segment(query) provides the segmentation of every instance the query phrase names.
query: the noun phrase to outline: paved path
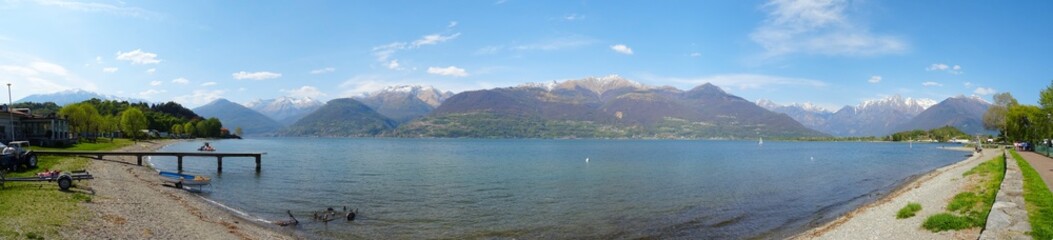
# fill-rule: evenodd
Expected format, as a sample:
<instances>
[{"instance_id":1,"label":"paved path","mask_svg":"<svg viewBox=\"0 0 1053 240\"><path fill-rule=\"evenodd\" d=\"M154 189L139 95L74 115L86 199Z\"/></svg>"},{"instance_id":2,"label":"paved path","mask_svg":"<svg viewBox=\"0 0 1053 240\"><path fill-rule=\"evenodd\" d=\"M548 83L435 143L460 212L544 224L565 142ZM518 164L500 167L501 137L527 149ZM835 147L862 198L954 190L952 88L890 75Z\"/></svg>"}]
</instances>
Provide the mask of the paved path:
<instances>
[{"instance_id":1,"label":"paved path","mask_svg":"<svg viewBox=\"0 0 1053 240\"><path fill-rule=\"evenodd\" d=\"M1053 189L1053 159L1037 154L1033 152L1018 152L1039 174L1046 184L1049 189Z\"/></svg>"}]
</instances>

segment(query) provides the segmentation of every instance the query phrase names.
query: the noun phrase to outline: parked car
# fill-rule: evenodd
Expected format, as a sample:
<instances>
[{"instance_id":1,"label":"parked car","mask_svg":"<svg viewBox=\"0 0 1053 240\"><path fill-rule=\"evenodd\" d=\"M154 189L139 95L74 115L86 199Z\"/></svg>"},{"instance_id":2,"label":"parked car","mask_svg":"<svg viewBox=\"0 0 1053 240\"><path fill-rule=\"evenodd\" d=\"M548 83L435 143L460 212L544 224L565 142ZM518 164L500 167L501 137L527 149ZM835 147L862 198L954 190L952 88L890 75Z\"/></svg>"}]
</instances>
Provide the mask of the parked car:
<instances>
[{"instance_id":1,"label":"parked car","mask_svg":"<svg viewBox=\"0 0 1053 240\"><path fill-rule=\"evenodd\" d=\"M19 167L24 166L27 168L35 168L37 165L37 156L29 148L30 145L28 141L13 141L6 145L0 144L2 147L2 155L0 155L0 169L15 171L19 169Z\"/></svg>"}]
</instances>

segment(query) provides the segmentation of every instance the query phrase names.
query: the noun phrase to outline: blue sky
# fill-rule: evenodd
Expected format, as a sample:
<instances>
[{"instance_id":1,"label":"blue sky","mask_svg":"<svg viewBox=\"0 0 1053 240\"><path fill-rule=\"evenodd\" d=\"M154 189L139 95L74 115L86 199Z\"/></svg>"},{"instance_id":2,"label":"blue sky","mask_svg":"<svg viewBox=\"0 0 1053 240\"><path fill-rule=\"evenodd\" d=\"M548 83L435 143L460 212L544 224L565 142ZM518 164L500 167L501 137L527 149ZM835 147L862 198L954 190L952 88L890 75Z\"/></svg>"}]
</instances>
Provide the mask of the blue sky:
<instances>
[{"instance_id":1,"label":"blue sky","mask_svg":"<svg viewBox=\"0 0 1053 240\"><path fill-rule=\"evenodd\" d=\"M351 96L393 85L418 84L455 92L616 74L648 85L667 85L686 90L708 81L749 100L769 99L779 103L811 102L830 109L892 95L940 100L957 95L978 95L989 99L992 93L1009 91L1023 103L1036 103L1038 92L1053 80L1053 20L1049 14L1053 1L982 2L976 1L537 1L510 0L464 1L359 1L311 2L154 1L140 2L104 1L9 0L0 2L0 82L12 82L14 98L75 88L154 101L176 101L193 108L220 97L240 102L284 96L309 96L324 100Z\"/></svg>"}]
</instances>

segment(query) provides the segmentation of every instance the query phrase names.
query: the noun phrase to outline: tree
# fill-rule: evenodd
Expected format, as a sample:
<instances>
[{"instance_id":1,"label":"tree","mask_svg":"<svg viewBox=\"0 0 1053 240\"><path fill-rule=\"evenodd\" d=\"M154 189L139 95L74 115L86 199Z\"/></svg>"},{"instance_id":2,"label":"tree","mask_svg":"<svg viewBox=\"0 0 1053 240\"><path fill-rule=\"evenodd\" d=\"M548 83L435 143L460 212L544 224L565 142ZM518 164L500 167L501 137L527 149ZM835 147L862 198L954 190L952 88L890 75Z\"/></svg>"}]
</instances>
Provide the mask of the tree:
<instances>
[{"instance_id":1,"label":"tree","mask_svg":"<svg viewBox=\"0 0 1053 240\"><path fill-rule=\"evenodd\" d=\"M221 133L222 125L219 119L214 117L204 120L206 127L205 131L206 129L205 135L212 138L216 138L220 137Z\"/></svg>"},{"instance_id":2,"label":"tree","mask_svg":"<svg viewBox=\"0 0 1053 240\"><path fill-rule=\"evenodd\" d=\"M240 127L236 127L235 130L235 134L240 137L241 136L243 135L243 129Z\"/></svg>"},{"instance_id":3,"label":"tree","mask_svg":"<svg viewBox=\"0 0 1053 240\"><path fill-rule=\"evenodd\" d=\"M84 103L80 103L76 104L72 104L65 106L59 110L58 115L68 119L71 130L79 136L89 133L98 131L99 113L93 105Z\"/></svg>"},{"instance_id":4,"label":"tree","mask_svg":"<svg viewBox=\"0 0 1053 240\"><path fill-rule=\"evenodd\" d=\"M1053 81L1051 81L1051 85L1044 89L1040 92L1040 97L1039 102L1042 109L1048 112L1053 111Z\"/></svg>"},{"instance_id":5,"label":"tree","mask_svg":"<svg viewBox=\"0 0 1053 240\"><path fill-rule=\"evenodd\" d=\"M182 124L173 124L170 130L170 136L178 136L182 134Z\"/></svg>"},{"instance_id":6,"label":"tree","mask_svg":"<svg viewBox=\"0 0 1053 240\"><path fill-rule=\"evenodd\" d=\"M133 139L138 139L142 134L141 130L145 129L148 125L148 122L144 114L137 108L128 108L123 112L121 114L121 127L122 131L129 135L133 137Z\"/></svg>"},{"instance_id":7,"label":"tree","mask_svg":"<svg viewBox=\"0 0 1053 240\"><path fill-rule=\"evenodd\" d=\"M1009 107L1006 116L1005 114L1006 134L1007 140L1016 141L1032 141L1040 139L1040 132L1036 130L1042 128L1050 121L1047 115L1043 113L1039 107L1031 105L1018 105Z\"/></svg>"},{"instance_id":8,"label":"tree","mask_svg":"<svg viewBox=\"0 0 1053 240\"><path fill-rule=\"evenodd\" d=\"M195 125L193 121L189 121L185 123L184 122L182 129L184 134L188 136L189 137L195 137Z\"/></svg>"},{"instance_id":9,"label":"tree","mask_svg":"<svg viewBox=\"0 0 1053 240\"><path fill-rule=\"evenodd\" d=\"M983 124L985 129L999 131L1003 137L1007 137L1007 133L1006 124L1007 126L1006 116L1009 107L1018 105L1017 101L1008 91L1003 93L998 93L993 96L995 104L988 108L987 112L983 116Z\"/></svg>"},{"instance_id":10,"label":"tree","mask_svg":"<svg viewBox=\"0 0 1053 240\"><path fill-rule=\"evenodd\" d=\"M208 127L206 121L198 121L195 125L195 135L199 137L205 138L209 137L208 132Z\"/></svg>"}]
</instances>

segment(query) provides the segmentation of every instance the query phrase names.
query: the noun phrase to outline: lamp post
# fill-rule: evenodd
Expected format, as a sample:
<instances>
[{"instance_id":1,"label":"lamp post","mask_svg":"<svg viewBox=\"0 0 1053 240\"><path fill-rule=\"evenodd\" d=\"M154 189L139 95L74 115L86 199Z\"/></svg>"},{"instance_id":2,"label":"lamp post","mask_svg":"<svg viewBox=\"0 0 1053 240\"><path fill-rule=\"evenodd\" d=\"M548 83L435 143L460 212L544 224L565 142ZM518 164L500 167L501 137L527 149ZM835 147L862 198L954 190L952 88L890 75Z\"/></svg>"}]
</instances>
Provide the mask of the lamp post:
<instances>
[{"instance_id":1,"label":"lamp post","mask_svg":"<svg viewBox=\"0 0 1053 240\"><path fill-rule=\"evenodd\" d=\"M13 120L13 113L12 108L13 106L11 92L11 83L7 83L8 90L9 96L9 103L7 107L8 114L9 116L9 120L11 125L10 138L11 141L14 141L15 123Z\"/></svg>"}]
</instances>

